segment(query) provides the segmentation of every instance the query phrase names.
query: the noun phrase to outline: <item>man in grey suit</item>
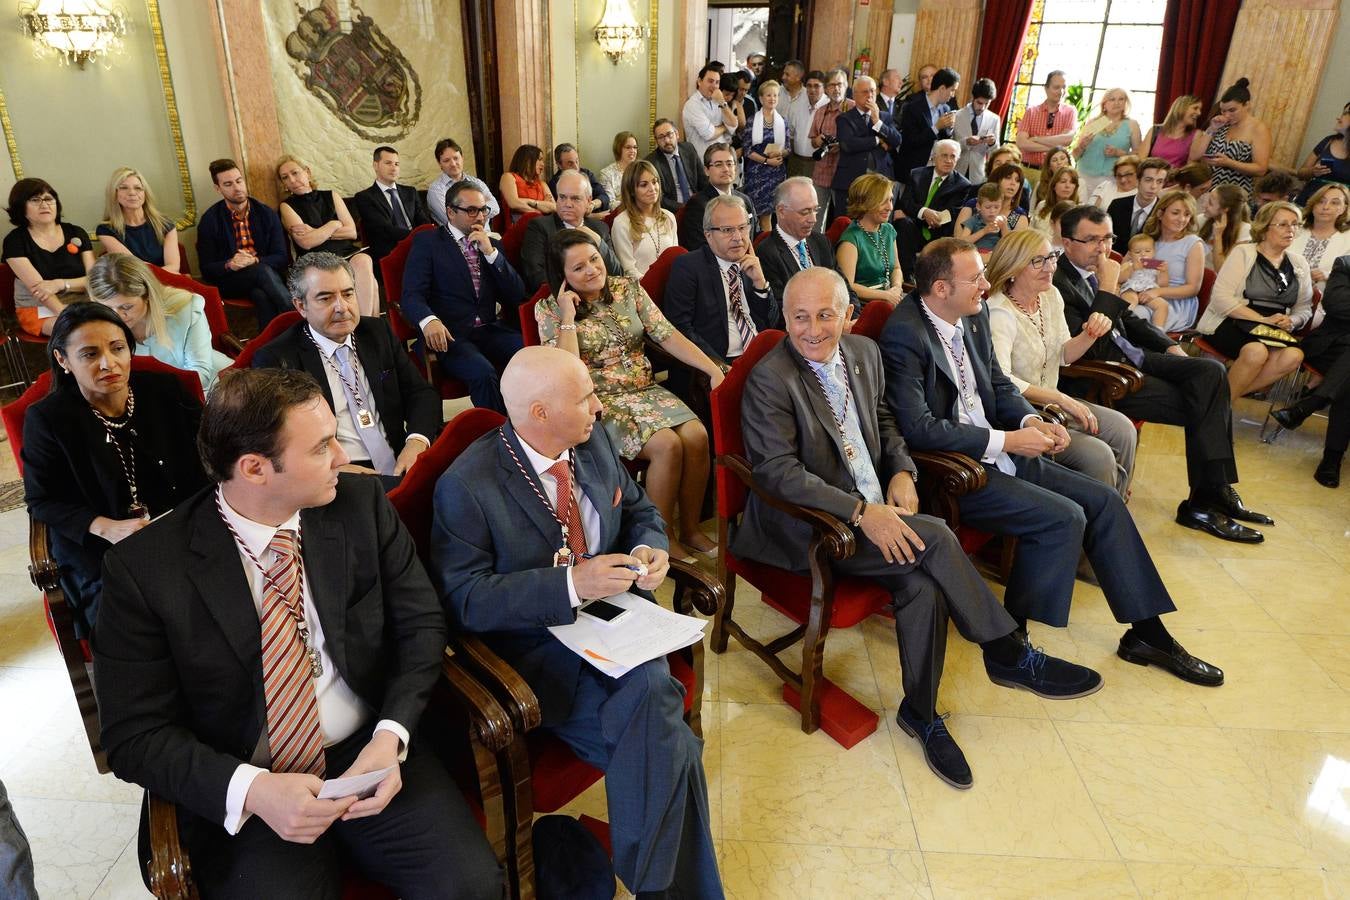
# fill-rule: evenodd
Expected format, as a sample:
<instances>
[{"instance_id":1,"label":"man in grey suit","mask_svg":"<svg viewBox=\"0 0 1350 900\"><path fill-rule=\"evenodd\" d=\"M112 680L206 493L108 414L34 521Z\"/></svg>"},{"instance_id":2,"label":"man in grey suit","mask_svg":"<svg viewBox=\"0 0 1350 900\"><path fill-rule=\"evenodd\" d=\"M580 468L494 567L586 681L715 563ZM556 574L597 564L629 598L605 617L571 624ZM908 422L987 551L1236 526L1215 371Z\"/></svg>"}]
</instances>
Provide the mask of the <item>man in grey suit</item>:
<instances>
[{"instance_id":1,"label":"man in grey suit","mask_svg":"<svg viewBox=\"0 0 1350 900\"><path fill-rule=\"evenodd\" d=\"M664 526L656 508L629 476L603 428L595 426L601 406L586 368L576 357L556 348L527 347L511 358L500 383L511 422L474 442L439 480L435 493L431 573L454 627L478 634L524 678L539 699L543 724L587 762L605 771L615 871L634 893L719 898L722 892L711 834L700 741L683 721L683 691L662 656L613 679L587 664L546 630L549 626L573 623L580 603L633 590L649 593L662 583L670 565Z\"/></svg>"},{"instance_id":2,"label":"man in grey suit","mask_svg":"<svg viewBox=\"0 0 1350 900\"><path fill-rule=\"evenodd\" d=\"M854 555L836 564L836 573L874 580L893 594L904 691L896 721L921 743L929 767L946 782L962 790L971 787L972 775L963 755L935 710L950 614L962 636L982 645L988 674L995 683L1025 689L1050 699L1066 699L1096 692L1103 682L1094 671L1048 656L1029 645L964 554L955 536L940 519L917 513L916 468L886 403L882 360L876 344L868 338L843 334L849 295L844 280L830 268L812 267L793 276L786 287L785 310L789 337L762 358L747 378L741 411L744 442L757 480L772 495L830 513L861 532ZM810 529L752 495L731 543L734 554L786 569L801 570L807 557Z\"/></svg>"},{"instance_id":3,"label":"man in grey suit","mask_svg":"<svg viewBox=\"0 0 1350 900\"><path fill-rule=\"evenodd\" d=\"M533 291L547 281L547 262L550 241L557 232L565 228L575 228L589 231L596 237L601 256L610 275L623 274L623 269L610 244L610 229L602 219L586 218L591 201L591 187L588 179L581 173L574 170L566 170L558 176L555 197L557 208L555 214L535 216L527 225L521 251L521 267L527 291Z\"/></svg>"}]
</instances>

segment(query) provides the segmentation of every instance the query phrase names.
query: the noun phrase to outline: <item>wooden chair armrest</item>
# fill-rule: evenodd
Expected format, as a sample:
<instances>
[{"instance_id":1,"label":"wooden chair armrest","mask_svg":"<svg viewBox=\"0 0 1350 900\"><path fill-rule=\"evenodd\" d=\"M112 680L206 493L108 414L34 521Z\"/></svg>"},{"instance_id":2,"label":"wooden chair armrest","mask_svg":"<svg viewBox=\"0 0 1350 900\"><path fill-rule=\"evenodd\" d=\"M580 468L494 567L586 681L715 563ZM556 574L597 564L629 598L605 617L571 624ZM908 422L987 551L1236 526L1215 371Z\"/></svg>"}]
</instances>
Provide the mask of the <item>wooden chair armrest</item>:
<instances>
[{"instance_id":1,"label":"wooden chair armrest","mask_svg":"<svg viewBox=\"0 0 1350 900\"><path fill-rule=\"evenodd\" d=\"M765 491L756 481L747 460L737 454L724 454L717 457L717 463L727 468L764 503L812 527L828 555L835 560L847 559L856 551L855 540L852 530L843 522L825 511L795 504L781 499Z\"/></svg>"},{"instance_id":2,"label":"wooden chair armrest","mask_svg":"<svg viewBox=\"0 0 1350 900\"><path fill-rule=\"evenodd\" d=\"M687 614L689 603L700 613L706 616L714 616L722 606L725 598L725 589L722 585L696 565L671 558L669 575L675 585L675 611Z\"/></svg>"},{"instance_id":3,"label":"wooden chair armrest","mask_svg":"<svg viewBox=\"0 0 1350 900\"><path fill-rule=\"evenodd\" d=\"M59 569L57 564L51 557L47 525L29 515L29 541L30 559L29 572L31 581L40 591L47 592L59 590Z\"/></svg>"},{"instance_id":4,"label":"wooden chair armrest","mask_svg":"<svg viewBox=\"0 0 1350 900\"><path fill-rule=\"evenodd\" d=\"M150 846L150 856L147 875L152 894L160 900L196 900L198 894L192 879L190 861L179 837L176 806L153 793L147 793Z\"/></svg>"},{"instance_id":5,"label":"wooden chair armrest","mask_svg":"<svg viewBox=\"0 0 1350 900\"><path fill-rule=\"evenodd\" d=\"M949 451L911 451L911 456L923 479L933 479L937 490L953 497L960 497L981 489L987 484L988 476L982 465L966 455Z\"/></svg>"},{"instance_id":6,"label":"wooden chair armrest","mask_svg":"<svg viewBox=\"0 0 1350 900\"><path fill-rule=\"evenodd\" d=\"M1052 403L1045 404L1033 404L1041 415L1048 421L1067 427L1073 419L1058 404Z\"/></svg>"},{"instance_id":7,"label":"wooden chair armrest","mask_svg":"<svg viewBox=\"0 0 1350 900\"><path fill-rule=\"evenodd\" d=\"M1079 362L1060 368L1060 377L1085 379L1093 382L1097 401L1109 407L1119 400L1142 387L1142 374L1131 365L1101 360Z\"/></svg>"},{"instance_id":8,"label":"wooden chair armrest","mask_svg":"<svg viewBox=\"0 0 1350 900\"><path fill-rule=\"evenodd\" d=\"M243 350L243 342L231 332L226 332L218 336L219 343L226 348L226 355L233 357L237 357Z\"/></svg>"},{"instance_id":9,"label":"wooden chair armrest","mask_svg":"<svg viewBox=\"0 0 1350 900\"><path fill-rule=\"evenodd\" d=\"M504 751L514 739L514 734L508 714L482 683L461 663L454 648L446 647L442 662L442 675L451 693L462 705L472 726L474 738L487 749L495 753Z\"/></svg>"},{"instance_id":10,"label":"wooden chair armrest","mask_svg":"<svg viewBox=\"0 0 1350 900\"><path fill-rule=\"evenodd\" d=\"M509 717L514 733L523 736L541 724L541 714L538 700L529 686L513 668L503 660L476 635L461 632L451 634L450 646L455 652L455 657L490 691Z\"/></svg>"}]
</instances>

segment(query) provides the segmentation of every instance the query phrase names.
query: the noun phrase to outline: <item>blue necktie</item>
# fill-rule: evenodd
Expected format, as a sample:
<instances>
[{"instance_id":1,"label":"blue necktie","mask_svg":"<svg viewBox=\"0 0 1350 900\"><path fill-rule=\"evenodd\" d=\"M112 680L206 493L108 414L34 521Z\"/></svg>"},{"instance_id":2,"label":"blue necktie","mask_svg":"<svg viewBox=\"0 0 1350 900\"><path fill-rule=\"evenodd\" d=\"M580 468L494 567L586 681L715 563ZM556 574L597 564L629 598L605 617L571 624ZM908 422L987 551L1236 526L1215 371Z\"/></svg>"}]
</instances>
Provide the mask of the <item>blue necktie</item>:
<instances>
[{"instance_id":1,"label":"blue necktie","mask_svg":"<svg viewBox=\"0 0 1350 900\"><path fill-rule=\"evenodd\" d=\"M396 188L389 188L386 192L390 200L393 222L399 228L405 231L410 230L411 226L398 196Z\"/></svg>"},{"instance_id":2,"label":"blue necktie","mask_svg":"<svg viewBox=\"0 0 1350 900\"><path fill-rule=\"evenodd\" d=\"M800 240L797 245L797 250L800 266L803 269L811 267L811 262L807 254L806 245L806 240Z\"/></svg>"},{"instance_id":3,"label":"blue necktie","mask_svg":"<svg viewBox=\"0 0 1350 900\"><path fill-rule=\"evenodd\" d=\"M679 155L677 153L668 155L668 157L677 177L677 201L682 204L688 199L689 193L689 184Z\"/></svg>"},{"instance_id":4,"label":"blue necktie","mask_svg":"<svg viewBox=\"0 0 1350 900\"><path fill-rule=\"evenodd\" d=\"M1127 339L1118 328L1113 327L1110 336L1112 340L1126 357L1136 368L1141 366L1143 359L1143 351ZM1094 299L1099 289L1099 280L1094 273L1090 273L1087 278L1087 282L1092 291Z\"/></svg>"},{"instance_id":5,"label":"blue necktie","mask_svg":"<svg viewBox=\"0 0 1350 900\"><path fill-rule=\"evenodd\" d=\"M372 467L382 474L392 474L396 463L396 458L379 426L361 427L359 415L360 408L350 386L358 384L350 363L350 349L346 344L338 347L335 354L342 377L339 379L342 384L349 412L357 434L367 451ZM374 415L374 398L366 397L368 414Z\"/></svg>"}]
</instances>

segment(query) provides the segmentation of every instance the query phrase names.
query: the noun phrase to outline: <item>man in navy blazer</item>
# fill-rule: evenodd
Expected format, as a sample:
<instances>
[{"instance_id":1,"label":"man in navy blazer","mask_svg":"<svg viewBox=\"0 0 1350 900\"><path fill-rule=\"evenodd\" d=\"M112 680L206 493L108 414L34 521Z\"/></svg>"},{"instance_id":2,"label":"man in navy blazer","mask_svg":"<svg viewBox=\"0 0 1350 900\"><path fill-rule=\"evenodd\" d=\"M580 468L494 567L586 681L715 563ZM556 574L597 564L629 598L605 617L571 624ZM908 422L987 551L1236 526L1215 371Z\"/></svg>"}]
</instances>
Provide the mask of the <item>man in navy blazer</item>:
<instances>
[{"instance_id":1,"label":"man in navy blazer","mask_svg":"<svg viewBox=\"0 0 1350 900\"><path fill-rule=\"evenodd\" d=\"M955 221L971 190L971 182L954 170L961 150L954 140L944 138L932 145L932 163L909 170L900 203L900 214L895 221L899 259L903 272L912 274L918 253L930 240L953 235ZM946 222L941 221L945 212Z\"/></svg>"},{"instance_id":2,"label":"man in navy blazer","mask_svg":"<svg viewBox=\"0 0 1350 900\"><path fill-rule=\"evenodd\" d=\"M981 293L988 288L979 251L969 242L947 237L928 244L915 268L916 290L902 300L884 327L879 341L886 372L887 400L909 445L918 450L955 451L983 462L988 478L987 486L958 500L963 524L1019 539L1004 595L1006 609L1024 626L1029 618L1060 628L1067 625L1080 549L1085 552L1116 620L1131 626L1120 639L1117 654L1137 665L1157 665L1186 681L1207 686L1222 685L1223 671L1188 654L1170 635L1159 617L1176 609L1122 499L1111 487L1045 457L1066 448L1071 437L1060 424L1043 421L998 365Z\"/></svg>"},{"instance_id":3,"label":"man in navy blazer","mask_svg":"<svg viewBox=\"0 0 1350 900\"><path fill-rule=\"evenodd\" d=\"M446 192L448 228L420 232L414 237L405 268L401 304L405 318L418 326L446 375L467 383L473 405L503 411L498 372L523 344L518 325L518 305L526 298L525 284L501 251L500 241L490 238L486 228L488 202L482 191L469 181L460 181Z\"/></svg>"},{"instance_id":4,"label":"man in navy blazer","mask_svg":"<svg viewBox=\"0 0 1350 900\"><path fill-rule=\"evenodd\" d=\"M218 287L224 297L249 299L254 305L260 331L275 316L289 309L290 302L283 275L289 259L280 218L274 210L249 195L245 177L233 159L219 159L209 165L213 183L223 199L204 211L198 223L197 251L204 281Z\"/></svg>"},{"instance_id":5,"label":"man in navy blazer","mask_svg":"<svg viewBox=\"0 0 1350 900\"><path fill-rule=\"evenodd\" d=\"M557 348L528 347L515 356L502 376L502 388L511 421L472 444L436 483L431 541L431 575L453 627L478 634L521 675L539 699L543 726L565 741L583 760L605 771L615 871L633 893L670 891L670 896L715 897L723 896L710 832L701 743L683 720L683 690L662 656L613 679L584 662L546 629L574 622L581 603L633 590L646 594L660 585L669 569L668 543L659 511L626 471L616 450L596 418L602 408L587 370L577 357Z\"/></svg>"},{"instance_id":6,"label":"man in navy blazer","mask_svg":"<svg viewBox=\"0 0 1350 900\"><path fill-rule=\"evenodd\" d=\"M847 191L854 179L869 171L876 171L890 178L894 172L890 152L902 146L901 132L895 128L889 116L882 112L876 100L876 83L870 76L861 76L853 82L854 108L840 114L836 120L836 133L839 149L839 161L831 184L833 209L847 210Z\"/></svg>"},{"instance_id":7,"label":"man in navy blazer","mask_svg":"<svg viewBox=\"0 0 1350 900\"><path fill-rule=\"evenodd\" d=\"M754 335L763 329L777 327L781 320L780 308L754 250L750 237L749 212L737 196L719 195L706 203L703 220L707 246L674 259L666 286L663 311L672 324L715 362L725 366L742 353ZM739 308L733 308L733 292L739 297Z\"/></svg>"},{"instance_id":8,"label":"man in navy blazer","mask_svg":"<svg viewBox=\"0 0 1350 900\"><path fill-rule=\"evenodd\" d=\"M904 144L895 154L896 171L897 177L928 164L932 148L937 140L953 138L956 113L952 101L958 89L960 76L955 70L943 67L932 76L929 90L918 92L907 99L901 108L899 119L899 129L904 137Z\"/></svg>"}]
</instances>

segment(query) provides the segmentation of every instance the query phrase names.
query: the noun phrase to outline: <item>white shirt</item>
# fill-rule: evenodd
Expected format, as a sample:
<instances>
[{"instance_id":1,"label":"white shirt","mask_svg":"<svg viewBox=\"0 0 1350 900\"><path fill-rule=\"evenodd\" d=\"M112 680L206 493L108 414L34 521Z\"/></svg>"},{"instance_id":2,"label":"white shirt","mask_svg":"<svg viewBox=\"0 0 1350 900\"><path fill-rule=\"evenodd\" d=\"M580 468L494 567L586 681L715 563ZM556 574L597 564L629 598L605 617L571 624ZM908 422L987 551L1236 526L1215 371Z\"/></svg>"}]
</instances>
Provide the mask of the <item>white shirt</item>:
<instances>
[{"instance_id":1,"label":"white shirt","mask_svg":"<svg viewBox=\"0 0 1350 900\"><path fill-rule=\"evenodd\" d=\"M447 222L446 227L457 245L462 250L466 234ZM494 264L498 256L498 251L495 246L490 254L484 254L480 252L480 257L483 263L490 266ZM421 320L418 324L420 329L424 331L429 322L440 321L436 315L430 315Z\"/></svg>"},{"instance_id":2,"label":"white shirt","mask_svg":"<svg viewBox=\"0 0 1350 900\"><path fill-rule=\"evenodd\" d=\"M961 393L959 387L963 371L966 383L970 386L973 400L968 407L965 397L960 397L958 404L958 416L961 423L988 430L989 437L981 462L994 465L1005 474L1015 475L1015 466L1010 457L1003 449L1006 435L1006 431L993 428L985 412L973 369L970 363L968 350L962 354L962 365L958 366L950 348L957 327L934 313L920 300L921 305L939 335L947 362L958 383L958 397ZM1026 427L1026 421L1040 419L1038 415L1030 414L1022 418L1021 427Z\"/></svg>"},{"instance_id":3,"label":"white shirt","mask_svg":"<svg viewBox=\"0 0 1350 900\"><path fill-rule=\"evenodd\" d=\"M716 100L710 100L696 90L686 101L682 110L682 121L685 139L694 147L698 159L702 159L707 146L713 143L729 139L725 132L725 123L720 108L723 101L719 92ZM691 180L695 177L692 173L685 173ZM723 128L722 132L718 132L719 127ZM691 182L690 190L694 190Z\"/></svg>"},{"instance_id":4,"label":"white shirt","mask_svg":"<svg viewBox=\"0 0 1350 900\"><path fill-rule=\"evenodd\" d=\"M351 460L360 460L368 458L370 454L360 435L359 427L353 420L346 400L345 389L338 374L340 367L335 355L340 346L349 347L349 360L360 396L375 422L373 429L382 440L387 440L380 416L365 369L360 363L353 337L349 334L341 344L332 341L317 330L309 327L308 332L313 338L322 356L332 362L323 366L333 404L333 409L337 422L337 439ZM407 439L418 438L430 446L430 442L424 435L409 432ZM391 448L392 453L396 458L401 448Z\"/></svg>"},{"instance_id":5,"label":"white shirt","mask_svg":"<svg viewBox=\"0 0 1350 900\"><path fill-rule=\"evenodd\" d=\"M786 101L785 116L793 131L792 152L799 156L812 157L816 150L811 144L809 134L816 110L829 102L824 93L814 105L810 103L804 86L795 98L788 96L784 90Z\"/></svg>"},{"instance_id":6,"label":"white shirt","mask_svg":"<svg viewBox=\"0 0 1350 900\"><path fill-rule=\"evenodd\" d=\"M1142 230L1143 226L1147 221L1157 203L1158 198L1157 196L1146 206L1140 207L1138 195L1136 193L1135 201L1132 205L1131 210L1130 226L1132 230L1130 236L1137 232L1133 231L1135 221L1142 209L1143 215L1139 222L1139 229Z\"/></svg>"},{"instance_id":7,"label":"white shirt","mask_svg":"<svg viewBox=\"0 0 1350 900\"><path fill-rule=\"evenodd\" d=\"M546 470L561 460L570 460L572 449L565 450L554 460L539 453L524 440L517 435L530 465L550 503L557 508L557 480ZM593 552L599 547L601 535L601 525L599 513L579 484L574 486L574 492L579 511L587 547ZM568 567L566 576L571 607L578 607L582 602L577 593L574 584L572 567ZM641 544L634 547L632 552L648 545Z\"/></svg>"},{"instance_id":8,"label":"white shirt","mask_svg":"<svg viewBox=\"0 0 1350 900\"><path fill-rule=\"evenodd\" d=\"M302 581L302 604L313 647L319 655L323 672L314 682L324 747L330 747L357 732L374 713L348 686L339 673L328 651L324 632L313 602L310 577ZM227 520L243 542L266 569L276 557L268 547L276 532L285 529L302 532L299 511L279 526L264 525L240 515L220 494L221 506ZM268 770L242 762L236 769L227 788L225 828L229 834L236 834L251 814L244 812L244 801L255 778ZM263 574L240 549L239 557L245 573L254 605L261 621L265 582ZM377 722L373 731L388 730L399 738L401 748L400 761L406 758L409 733L406 726L392 720L384 719Z\"/></svg>"},{"instance_id":9,"label":"white shirt","mask_svg":"<svg viewBox=\"0 0 1350 900\"><path fill-rule=\"evenodd\" d=\"M429 215L436 224L446 228L449 224L446 213L446 198L449 188L460 181L467 181L484 194L489 210L489 218L495 218L500 212L499 204L486 184L480 180L464 172L457 181L443 172L427 188L427 203Z\"/></svg>"},{"instance_id":10,"label":"white shirt","mask_svg":"<svg viewBox=\"0 0 1350 900\"><path fill-rule=\"evenodd\" d=\"M726 358L730 359L740 356L744 351L745 347L731 307L730 286L728 282L728 272L733 263L715 256L718 262L725 302L727 331L728 338ZM742 296L745 312L753 333L757 333L757 329L750 314L749 304L744 283L742 280Z\"/></svg>"}]
</instances>

